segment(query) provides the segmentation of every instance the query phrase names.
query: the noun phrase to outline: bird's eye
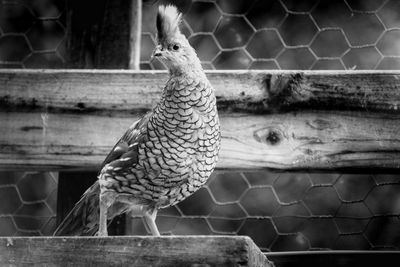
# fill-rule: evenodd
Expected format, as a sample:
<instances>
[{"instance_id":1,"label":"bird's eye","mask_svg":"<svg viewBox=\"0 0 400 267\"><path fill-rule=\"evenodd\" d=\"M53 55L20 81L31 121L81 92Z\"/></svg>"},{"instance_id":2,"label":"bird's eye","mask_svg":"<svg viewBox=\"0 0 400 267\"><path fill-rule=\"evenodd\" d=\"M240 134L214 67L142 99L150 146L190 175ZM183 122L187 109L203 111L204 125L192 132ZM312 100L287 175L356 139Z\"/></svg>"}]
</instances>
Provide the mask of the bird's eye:
<instances>
[{"instance_id":1,"label":"bird's eye","mask_svg":"<svg viewBox=\"0 0 400 267\"><path fill-rule=\"evenodd\" d=\"M172 48L173 48L174 51L180 50L178 49L180 48L178 44L174 44Z\"/></svg>"}]
</instances>

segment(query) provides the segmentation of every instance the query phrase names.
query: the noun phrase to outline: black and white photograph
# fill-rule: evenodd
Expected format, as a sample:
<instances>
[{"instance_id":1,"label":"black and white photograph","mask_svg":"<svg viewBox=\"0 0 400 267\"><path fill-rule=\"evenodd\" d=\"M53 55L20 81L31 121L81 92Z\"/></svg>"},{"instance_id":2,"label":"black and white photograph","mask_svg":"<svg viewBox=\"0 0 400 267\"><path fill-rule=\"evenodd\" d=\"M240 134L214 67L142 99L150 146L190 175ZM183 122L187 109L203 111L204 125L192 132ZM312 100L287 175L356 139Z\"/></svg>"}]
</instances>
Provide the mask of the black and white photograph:
<instances>
[{"instance_id":1,"label":"black and white photograph","mask_svg":"<svg viewBox=\"0 0 400 267\"><path fill-rule=\"evenodd\" d=\"M0 0L0 267L38 266L231 267L353 267L400 266L400 0L27 0Z\"/></svg>"}]
</instances>

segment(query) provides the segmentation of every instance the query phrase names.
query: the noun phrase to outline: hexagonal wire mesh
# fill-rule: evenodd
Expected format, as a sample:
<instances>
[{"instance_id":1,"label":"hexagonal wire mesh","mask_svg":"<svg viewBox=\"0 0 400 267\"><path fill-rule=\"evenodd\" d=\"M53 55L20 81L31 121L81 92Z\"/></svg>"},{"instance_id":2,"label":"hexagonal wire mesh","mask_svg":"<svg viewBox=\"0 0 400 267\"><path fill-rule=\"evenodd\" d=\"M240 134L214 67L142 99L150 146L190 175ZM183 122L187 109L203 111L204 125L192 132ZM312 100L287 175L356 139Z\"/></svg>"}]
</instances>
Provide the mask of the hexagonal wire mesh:
<instances>
[{"instance_id":1,"label":"hexagonal wire mesh","mask_svg":"<svg viewBox=\"0 0 400 267\"><path fill-rule=\"evenodd\" d=\"M58 173L22 172L0 172L0 236L21 235L51 235L54 230L56 222L56 213Z\"/></svg>"},{"instance_id":2,"label":"hexagonal wire mesh","mask_svg":"<svg viewBox=\"0 0 400 267\"><path fill-rule=\"evenodd\" d=\"M395 229L400 226L399 216L400 212L400 175L380 174L318 173L264 172L247 172L245 173L221 173L212 176L207 185L193 196L173 207L160 211L157 222L163 234L230 234L249 235L265 251L311 250L320 249L399 249L399 235ZM134 233L146 235L147 231L138 217Z\"/></svg>"},{"instance_id":3,"label":"hexagonal wire mesh","mask_svg":"<svg viewBox=\"0 0 400 267\"><path fill-rule=\"evenodd\" d=\"M378 249L382 248L399 249L400 240L398 232L400 209L400 176L387 174L293 173L267 171L248 173L221 173L213 175L205 187L177 206L161 211L157 222L163 234L242 234L251 236L263 250L352 249ZM268 0L239 1L217 0L213 1L196 1L192 4L180 6L188 13L184 16L183 29L191 43L197 50L204 67L209 69L400 69L400 16L397 11L400 7L397 0L352 0L318 1ZM64 10L56 4L64 1L46 0L27 1L19 0L2 0L0 4L0 67L61 68L66 63ZM15 235L50 234L54 226L57 174L11 173L2 173L0 181L0 199L3 204L0 209L0 235ZM155 5L144 5L141 65L142 69L164 69L160 62L149 62L149 57L155 42ZM134 234L147 234L141 219L134 219Z\"/></svg>"},{"instance_id":4,"label":"hexagonal wire mesh","mask_svg":"<svg viewBox=\"0 0 400 267\"><path fill-rule=\"evenodd\" d=\"M400 69L400 16L397 11L400 7L400 2L392 0L342 0L328 1L310 0L306 1L280 0L258 1L198 0L189 5L182 5L181 9L188 10L184 17L183 28L191 43L196 49L205 69L325 69ZM165 68L158 62L149 63L151 50L155 43L155 31L154 27L155 11L153 5L144 6L144 17L141 65L142 69L160 69Z\"/></svg>"},{"instance_id":5,"label":"hexagonal wire mesh","mask_svg":"<svg viewBox=\"0 0 400 267\"><path fill-rule=\"evenodd\" d=\"M31 1L7 0L2 0L0 3L0 68L62 68L66 62L65 41L66 36L65 21L63 6L58 4L64 1L40 0Z\"/></svg>"}]
</instances>

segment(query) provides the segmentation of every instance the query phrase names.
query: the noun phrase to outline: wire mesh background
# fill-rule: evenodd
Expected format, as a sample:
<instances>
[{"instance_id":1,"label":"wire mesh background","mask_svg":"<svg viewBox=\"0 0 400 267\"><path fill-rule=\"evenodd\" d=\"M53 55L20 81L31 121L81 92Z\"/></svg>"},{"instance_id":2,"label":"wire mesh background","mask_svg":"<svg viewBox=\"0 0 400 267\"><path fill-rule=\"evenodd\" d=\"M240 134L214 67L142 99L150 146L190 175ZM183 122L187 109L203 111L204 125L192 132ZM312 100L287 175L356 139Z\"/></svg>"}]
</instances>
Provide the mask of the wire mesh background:
<instances>
[{"instance_id":1,"label":"wire mesh background","mask_svg":"<svg viewBox=\"0 0 400 267\"><path fill-rule=\"evenodd\" d=\"M191 6L185 2L181 6L181 10L188 10L184 18L184 31L190 42L196 49L205 69L400 69L400 17L399 13L400 5L399 1L372 0L364 1L352 0L320 1L316 0L300 1L289 0L273 1L241 1L218 0L216 1L195 1ZM152 6L146 6L144 13L142 68L153 69L163 68L157 63L153 64L148 62L155 38L154 29L155 11Z\"/></svg>"},{"instance_id":2,"label":"wire mesh background","mask_svg":"<svg viewBox=\"0 0 400 267\"><path fill-rule=\"evenodd\" d=\"M400 174L392 174L289 172L265 171L243 173L219 173L212 176L206 187L175 207L160 211L157 223L163 234L232 234L249 235L265 251L324 249L400 249ZM182 28L197 51L205 69L400 69L400 2L393 0L339 0L333 1L255 0L217 1L174 1L185 14ZM64 68L68 62L65 0L1 0L0 5L0 67L15 68ZM58 173L26 173L2 172L0 180L0 235L50 235L55 226ZM141 69L161 69L166 68L159 62L149 62L150 54L155 44L155 5L145 3L143 9L143 26L141 60ZM140 218L132 220L135 234L147 234Z\"/></svg>"},{"instance_id":3,"label":"wire mesh background","mask_svg":"<svg viewBox=\"0 0 400 267\"><path fill-rule=\"evenodd\" d=\"M58 172L45 173L35 172L0 172L0 236L21 235L21 236L40 235L52 235L56 221Z\"/></svg>"},{"instance_id":4,"label":"wire mesh background","mask_svg":"<svg viewBox=\"0 0 400 267\"><path fill-rule=\"evenodd\" d=\"M346 0L324 1L313 0L301 1L287 0L249 1L209 0L207 1L174 1L185 14L182 27L191 44L195 47L205 69L400 69L400 2L393 0ZM66 23L65 0L2 0L0 6L0 63L2 67L49 68L62 68L68 60L66 48ZM141 69L164 69L163 65L157 61L149 63L150 55L155 43L155 5L145 3L143 10L143 26L141 60Z\"/></svg>"},{"instance_id":5,"label":"wire mesh background","mask_svg":"<svg viewBox=\"0 0 400 267\"><path fill-rule=\"evenodd\" d=\"M11 1L3 0L0 3L0 67L9 68L62 68L66 62L65 40L66 36L65 19L65 4L58 5L62 1L42 0Z\"/></svg>"}]
</instances>

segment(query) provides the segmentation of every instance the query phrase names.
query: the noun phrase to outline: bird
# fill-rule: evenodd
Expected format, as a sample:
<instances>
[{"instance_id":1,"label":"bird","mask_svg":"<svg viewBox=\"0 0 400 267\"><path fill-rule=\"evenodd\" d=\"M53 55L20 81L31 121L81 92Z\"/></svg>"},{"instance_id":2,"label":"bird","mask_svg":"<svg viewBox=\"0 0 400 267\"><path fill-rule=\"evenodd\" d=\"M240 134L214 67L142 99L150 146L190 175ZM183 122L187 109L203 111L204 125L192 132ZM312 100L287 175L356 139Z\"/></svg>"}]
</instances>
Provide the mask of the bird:
<instances>
[{"instance_id":1,"label":"bird","mask_svg":"<svg viewBox=\"0 0 400 267\"><path fill-rule=\"evenodd\" d=\"M215 91L206 76L196 52L180 29L182 15L174 5L159 5L156 19L157 43L151 57L163 62L168 69L169 76L158 102L151 110L140 119L132 124L104 160L96 181L84 194L54 232L54 236L79 235L88 236L92 235L108 236L107 225L115 216L128 212L141 216L153 236L160 236L156 222L157 210L177 204L194 193L206 183L216 166L221 143L221 136Z\"/></svg>"}]
</instances>

